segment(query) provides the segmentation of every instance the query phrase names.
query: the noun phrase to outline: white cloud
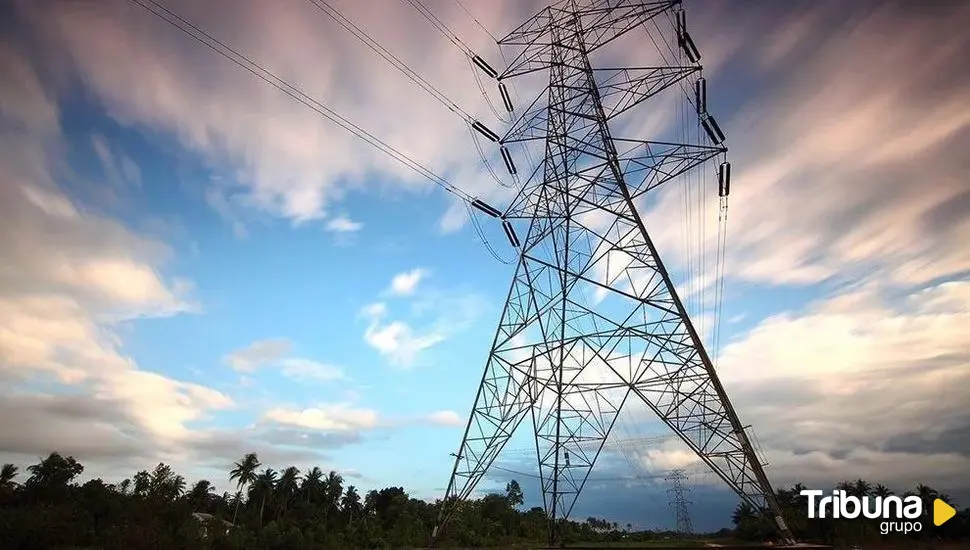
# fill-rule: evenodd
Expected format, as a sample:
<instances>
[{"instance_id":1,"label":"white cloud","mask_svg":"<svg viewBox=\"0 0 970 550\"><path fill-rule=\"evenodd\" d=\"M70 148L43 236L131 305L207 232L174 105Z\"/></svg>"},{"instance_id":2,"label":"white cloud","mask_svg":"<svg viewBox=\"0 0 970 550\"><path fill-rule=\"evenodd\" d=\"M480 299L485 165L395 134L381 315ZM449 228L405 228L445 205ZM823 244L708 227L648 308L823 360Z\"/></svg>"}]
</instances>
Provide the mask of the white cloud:
<instances>
[{"instance_id":1,"label":"white cloud","mask_svg":"<svg viewBox=\"0 0 970 550\"><path fill-rule=\"evenodd\" d=\"M378 424L378 415L375 410L363 408L356 408L343 404L336 404L298 410L281 408L275 408L266 412L264 418L282 424L317 430L336 431L346 431L375 428Z\"/></svg>"},{"instance_id":2,"label":"white cloud","mask_svg":"<svg viewBox=\"0 0 970 550\"><path fill-rule=\"evenodd\" d=\"M292 343L288 340L279 338L255 341L243 348L234 351L224 357L224 362L232 368L241 372L252 372L260 367L277 361L285 357L292 349Z\"/></svg>"},{"instance_id":3,"label":"white cloud","mask_svg":"<svg viewBox=\"0 0 970 550\"><path fill-rule=\"evenodd\" d=\"M363 227L363 223L351 220L350 218L344 216L340 216L327 221L326 230L339 233L350 233L359 231Z\"/></svg>"},{"instance_id":4,"label":"white cloud","mask_svg":"<svg viewBox=\"0 0 970 550\"><path fill-rule=\"evenodd\" d=\"M766 319L750 333L724 349L720 371L726 387L740 409L743 421L753 425L776 475L790 481L801 476L832 476L888 479L892 475L906 473L905 483L916 483L921 477L939 479L948 487L960 484L956 471L970 469L970 454L960 434L970 426L970 416L964 411L970 385L970 347L965 328L970 325L970 281L954 281L911 294L898 303L887 302L874 293L862 291L819 301L806 312L782 314ZM910 464L907 468L887 466L894 461Z\"/></svg>"},{"instance_id":5,"label":"white cloud","mask_svg":"<svg viewBox=\"0 0 970 550\"><path fill-rule=\"evenodd\" d=\"M290 340L282 338L272 338L255 341L244 347L228 354L222 359L226 364L238 372L247 373L252 373L259 369L268 368L278 370L282 375L299 381L320 382L326 382L344 379L345 375L343 369L337 366L299 357L292 357L293 345Z\"/></svg>"},{"instance_id":6,"label":"white cloud","mask_svg":"<svg viewBox=\"0 0 970 550\"><path fill-rule=\"evenodd\" d=\"M96 135L92 139L92 147L102 166L105 178L109 184L117 188L122 188L128 186L133 186L137 187L141 185L141 171L137 164L128 156L113 150L104 136Z\"/></svg>"},{"instance_id":7,"label":"white cloud","mask_svg":"<svg viewBox=\"0 0 970 550\"><path fill-rule=\"evenodd\" d=\"M376 303L365 307L363 312L369 319L364 335L365 341L394 365L407 368L413 366L419 354L444 341L446 337L442 331L433 329L423 332L418 332L405 322L399 321L386 322L387 309L384 303Z\"/></svg>"},{"instance_id":8,"label":"white cloud","mask_svg":"<svg viewBox=\"0 0 970 550\"><path fill-rule=\"evenodd\" d=\"M389 319L394 316L385 302L375 302L362 307L361 314L368 322L364 335L364 341L386 358L392 365L407 368L415 367L420 355L445 341L453 335L468 328L480 315L484 306L478 294L450 290L446 291L420 284L428 276L429 270L422 268L415 269L395 275L383 294L411 298L406 306L409 311L408 320Z\"/></svg>"},{"instance_id":9,"label":"white cloud","mask_svg":"<svg viewBox=\"0 0 970 550\"><path fill-rule=\"evenodd\" d=\"M176 447L190 436L189 424L234 404L230 398L218 391L145 370L122 351L122 332L132 328L126 322L145 317L166 316L192 310L191 283L165 277L163 266L172 253L164 243L137 234L115 220L94 213L55 184L55 168L64 164L57 108L24 58L6 42L0 42L0 72L10 77L4 79L4 100L0 118L0 216L5 222L0 237L0 377L4 382L0 405L21 401L51 410L69 400L92 415L92 403L104 408L106 416L89 427L78 425L73 441L79 445L86 435L90 453L97 443L124 448L124 438L107 427L109 416L119 426L118 431L137 435L144 448ZM12 423L2 436L6 452L56 448L61 440L55 430L37 432L28 442L11 432L23 427ZM25 386L53 379L69 387L71 397L62 399L26 393Z\"/></svg>"},{"instance_id":10,"label":"white cloud","mask_svg":"<svg viewBox=\"0 0 970 550\"><path fill-rule=\"evenodd\" d=\"M306 359L294 358L288 358L280 361L283 375L294 379L312 381L331 381L343 379L345 375L342 368L332 365L318 362Z\"/></svg>"},{"instance_id":11,"label":"white cloud","mask_svg":"<svg viewBox=\"0 0 970 550\"><path fill-rule=\"evenodd\" d=\"M420 282L427 277L428 273L427 269L416 268L407 272L399 273L393 277L389 288L389 292L398 296L410 296L415 292Z\"/></svg>"},{"instance_id":12,"label":"white cloud","mask_svg":"<svg viewBox=\"0 0 970 550\"><path fill-rule=\"evenodd\" d=\"M773 79L734 117L725 122L734 182L730 199L727 275L770 284L812 284L826 281L851 282L871 280L894 286L919 285L970 271L970 249L963 244L970 233L970 192L967 188L968 173L960 158L970 145L970 107L964 99L970 91L970 77L953 70L970 42L957 23L970 12L962 5L941 19L889 4L854 16L847 26L834 26L832 6L820 4L779 28L765 74ZM643 217L668 263L685 264L683 182L673 182ZM706 245L709 257L716 248L717 200L708 200ZM763 34L740 51L749 59L765 54ZM730 93L730 80L709 81L710 94ZM740 26L720 23L709 29L715 36Z\"/></svg>"},{"instance_id":13,"label":"white cloud","mask_svg":"<svg viewBox=\"0 0 970 550\"><path fill-rule=\"evenodd\" d=\"M463 425L464 421L455 411L443 410L424 415L396 417L384 415L371 408L353 406L347 402L342 403L327 404L301 409L278 407L265 411L263 419L280 425L332 432L364 431L381 428L402 428L410 426L427 424L451 427Z\"/></svg>"},{"instance_id":14,"label":"white cloud","mask_svg":"<svg viewBox=\"0 0 970 550\"><path fill-rule=\"evenodd\" d=\"M444 426L459 426L464 424L464 420L455 412L450 410L441 410L428 415L428 420L434 424Z\"/></svg>"},{"instance_id":15,"label":"white cloud","mask_svg":"<svg viewBox=\"0 0 970 550\"><path fill-rule=\"evenodd\" d=\"M325 210L348 192L376 180L384 189L428 189L431 183L198 44L136 6L98 4L80 9L70 3L56 3L22 7L39 38L72 60L64 65L75 71L113 116L124 122L173 135L188 148L240 174L237 191L246 200L222 205L263 211L299 222L323 219ZM255 0L200 4L176 0L169 7L376 135L436 172L461 182L465 190L488 197L507 193L479 169L479 160L465 123L308 4L294 3L282 8ZM407 5L390 2L377 11L347 3L341 10L455 102L485 121L492 118L478 88L455 75L467 75L471 69L462 51L442 46L441 37L432 32L414 34L413 29L428 29L428 22ZM478 52L499 62L494 44L457 5L441 5L435 11ZM510 29L518 10L490 3L476 8L480 17ZM125 62L105 65L102 59L120 44L126 44ZM238 16L230 26L221 15L228 9ZM133 82L140 82L139 93L121 92ZM430 126L435 132L416 131Z\"/></svg>"}]
</instances>

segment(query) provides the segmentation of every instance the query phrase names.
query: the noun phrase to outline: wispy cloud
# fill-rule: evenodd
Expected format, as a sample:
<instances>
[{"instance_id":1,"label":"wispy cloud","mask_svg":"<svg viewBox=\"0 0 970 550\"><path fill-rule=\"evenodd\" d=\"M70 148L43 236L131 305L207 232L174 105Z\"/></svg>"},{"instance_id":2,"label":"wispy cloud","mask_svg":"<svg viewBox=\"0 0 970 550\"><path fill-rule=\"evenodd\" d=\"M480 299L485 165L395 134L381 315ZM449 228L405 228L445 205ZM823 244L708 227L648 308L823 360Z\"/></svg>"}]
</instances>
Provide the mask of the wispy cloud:
<instances>
[{"instance_id":1,"label":"wispy cloud","mask_svg":"<svg viewBox=\"0 0 970 550\"><path fill-rule=\"evenodd\" d=\"M399 273L392 278L388 292L394 295L401 296L409 296L414 294L420 282L428 276L428 270L420 268L416 268L407 272Z\"/></svg>"},{"instance_id":2,"label":"wispy cloud","mask_svg":"<svg viewBox=\"0 0 970 550\"><path fill-rule=\"evenodd\" d=\"M250 373L261 367L281 359L292 351L292 344L289 340L281 338L274 338L254 341L245 347L234 351L226 355L223 360L226 364L237 371Z\"/></svg>"},{"instance_id":3,"label":"wispy cloud","mask_svg":"<svg viewBox=\"0 0 970 550\"><path fill-rule=\"evenodd\" d=\"M766 320L724 350L719 371L747 422L752 422L777 475L789 480L807 476L826 477L851 474L869 479L886 479L891 472L910 484L932 478L955 488L970 489L956 472L970 467L970 460L959 434L970 425L970 416L963 405L970 380L970 345L962 328L970 322L970 280L938 285L909 295L902 301L887 301L871 291L860 291L820 300L806 311L780 314ZM893 442L901 438L919 438L923 448L893 449Z\"/></svg>"},{"instance_id":4,"label":"wispy cloud","mask_svg":"<svg viewBox=\"0 0 970 550\"><path fill-rule=\"evenodd\" d=\"M4 104L0 117L0 215L6 228L0 235L0 263L12 269L0 269L0 377L4 382L0 403L5 418L18 418L9 407L33 411L51 423L5 422L2 431L6 453L32 454L64 441L97 456L99 444L117 454L129 450L126 433L135 434L146 449L183 444L191 434L189 425L233 404L232 398L211 388L145 370L122 350L121 323L145 317L171 316L197 309L190 282L163 274L172 251L163 243L132 232L116 220L90 211L56 184L59 169L69 160L61 156L66 142L60 127L59 110L23 52L0 40L0 72L6 75L3 86ZM30 393L27 388L37 380L55 380L71 389L71 395L44 396ZM74 419L58 412L75 411Z\"/></svg>"},{"instance_id":5,"label":"wispy cloud","mask_svg":"<svg viewBox=\"0 0 970 550\"><path fill-rule=\"evenodd\" d=\"M351 220L351 219L345 216L339 216L329 220L326 225L326 230L338 233L351 233L359 231L363 228L363 223Z\"/></svg>"},{"instance_id":6,"label":"wispy cloud","mask_svg":"<svg viewBox=\"0 0 970 550\"><path fill-rule=\"evenodd\" d=\"M444 426L457 426L462 425L464 421L456 412L449 410L444 410L435 412L429 415L428 418L431 423Z\"/></svg>"},{"instance_id":7,"label":"wispy cloud","mask_svg":"<svg viewBox=\"0 0 970 550\"><path fill-rule=\"evenodd\" d=\"M293 379L309 381L331 381L344 379L345 375L342 368L332 365L306 359L294 358L287 358L280 361L281 371L283 375Z\"/></svg>"},{"instance_id":8,"label":"wispy cloud","mask_svg":"<svg viewBox=\"0 0 970 550\"><path fill-rule=\"evenodd\" d=\"M962 244L970 231L970 193L965 184L969 176L959 157L969 146L970 108L964 98L970 89L970 75L953 70L970 41L959 29L968 8L953 6L949 17L936 10L921 12L896 4L884 4L871 11L861 10L842 26L832 25L832 5L821 4L792 23L799 29L766 70L754 76L764 79L765 88L726 124L734 174L729 214L728 275L771 284L812 284L827 281L878 280L897 285L917 285L970 270L970 251ZM644 218L668 260L684 263L682 189L670 187ZM763 49L759 40L746 45L739 54L749 58ZM710 200L709 228L717 223L716 201ZM728 93L733 83L725 78L711 85ZM713 252L717 233L709 230L708 250ZM727 24L711 28L715 36ZM733 28L753 23L741 20Z\"/></svg>"},{"instance_id":9,"label":"wispy cloud","mask_svg":"<svg viewBox=\"0 0 970 550\"><path fill-rule=\"evenodd\" d=\"M325 404L304 409L274 408L264 414L263 419L278 424L328 432L363 431L384 428L394 429L422 424L427 425L452 427L460 425L464 422L456 412L447 410L437 411L429 414L409 417L399 417L383 415L373 409L353 406L347 403Z\"/></svg>"},{"instance_id":10,"label":"wispy cloud","mask_svg":"<svg viewBox=\"0 0 970 550\"><path fill-rule=\"evenodd\" d=\"M73 61L70 65L111 113L129 123L174 135L186 147L220 164L229 162L240 176L235 191L245 195L246 201L217 203L237 211L256 208L300 223L324 218L324 212L348 190L359 187L370 175L381 175L392 189L424 189L432 185L419 176L239 69L136 7L110 3L79 7L67 2L25 6L22 11L41 39L60 48ZM251 0L241 3L222 2L198 4L176 0L168 6L315 97L435 171L454 174L468 191L490 197L503 192L479 169L477 153L468 135L465 123L336 27L322 34L319 29L333 24L309 4L294 3L282 8L273 4ZM479 89L457 85L453 75L470 71L465 54L455 48L438 47L440 38L431 32L402 35L396 28L425 29L428 23L405 4L387 3L379 12L349 4L340 9L460 105L486 113ZM484 56L499 58L494 45L457 6L442 5L435 12ZM490 4L477 8L480 17L511 29L516 10ZM123 62L106 65L102 59L123 43L127 52ZM232 25L222 15L228 10L235 14ZM140 83L139 93L130 93L132 81ZM434 132L415 132L415 128L434 127ZM259 27L259 39L250 31Z\"/></svg>"},{"instance_id":11,"label":"wispy cloud","mask_svg":"<svg viewBox=\"0 0 970 550\"><path fill-rule=\"evenodd\" d=\"M267 368L276 370L284 376L297 380L308 381L325 382L344 379L345 375L343 369L337 366L316 361L309 359L291 356L293 349L293 344L290 340L282 338L271 338L255 341L224 356L223 362L236 371L250 374L260 369Z\"/></svg>"},{"instance_id":12,"label":"wispy cloud","mask_svg":"<svg viewBox=\"0 0 970 550\"><path fill-rule=\"evenodd\" d=\"M378 302L364 308L363 313L368 319L368 324L364 334L365 341L394 365L404 367L412 367L421 353L444 341L446 337L444 332L439 329L431 328L421 331L416 330L407 323L402 321L387 321L388 311L386 304Z\"/></svg>"},{"instance_id":13,"label":"wispy cloud","mask_svg":"<svg viewBox=\"0 0 970 550\"><path fill-rule=\"evenodd\" d=\"M445 290L420 284L430 272L426 269L418 268L395 275L383 295L409 298L402 303L378 301L361 308L361 314L367 321L364 337L365 342L388 360L392 365L404 368L412 368L418 364L420 356L432 348L441 344L454 335L468 328L481 314L484 308L483 300L478 294L449 289Z\"/></svg>"},{"instance_id":14,"label":"wispy cloud","mask_svg":"<svg viewBox=\"0 0 970 550\"><path fill-rule=\"evenodd\" d=\"M372 409L356 408L343 404L337 404L297 410L277 408L267 411L264 416L266 419L283 424L324 431L344 431L374 428L378 422L378 413Z\"/></svg>"}]
</instances>

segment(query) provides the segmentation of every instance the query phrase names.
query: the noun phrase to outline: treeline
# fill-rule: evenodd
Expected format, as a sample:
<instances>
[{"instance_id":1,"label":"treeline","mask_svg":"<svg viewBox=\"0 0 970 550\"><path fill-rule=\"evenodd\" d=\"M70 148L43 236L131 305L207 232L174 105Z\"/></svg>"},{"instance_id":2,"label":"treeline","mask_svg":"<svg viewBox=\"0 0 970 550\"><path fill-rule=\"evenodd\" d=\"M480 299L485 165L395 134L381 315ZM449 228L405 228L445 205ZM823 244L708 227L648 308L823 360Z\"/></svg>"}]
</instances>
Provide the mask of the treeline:
<instances>
[{"instance_id":1,"label":"treeline","mask_svg":"<svg viewBox=\"0 0 970 550\"><path fill-rule=\"evenodd\" d=\"M164 463L112 485L97 478L78 485L75 481L85 468L73 458L54 453L23 471L7 463L0 471L0 546L3 550L52 548L137 550L142 549L273 549L426 548L438 514L438 506L409 496L401 486L361 492L338 474L314 468L302 473L294 466L278 471L261 464L256 454L246 454L230 471L236 492L216 494L211 483L203 479L192 484ZM542 507L520 512L524 497L517 482L510 481L504 494L495 494L463 503L439 540L439 547L507 547L522 543L545 542L549 525ZM630 536L614 523L590 517L584 522L563 522L564 540L606 542ZM639 537L654 537L650 532Z\"/></svg>"},{"instance_id":2,"label":"treeline","mask_svg":"<svg viewBox=\"0 0 970 550\"><path fill-rule=\"evenodd\" d=\"M903 499L912 496L918 497L922 504L922 516L912 519L898 519L866 518L861 514L855 518L832 518L831 507L827 510L827 518L808 518L809 498L800 494L807 487L798 483L791 488L776 491L776 496L787 523L797 540L830 544L839 548L866 547L866 543L881 542L896 542L907 548L920 542L941 541L970 541L970 508L965 509L943 525L938 527L933 524L934 501L939 498L957 510L957 503L948 495L925 485L918 485L915 490L896 495L885 486L860 479L854 482L842 481L836 487L848 496L858 498L867 497L871 507L877 497L884 499L895 495ZM735 510L732 517L735 528L734 535L738 538L750 541L766 541L775 539L777 535L772 522L768 521L766 515L758 513L755 508L742 502ZM908 526L909 533L899 533L897 524L902 523L920 524ZM815 498L816 511L819 499ZM832 494L826 491L825 496Z\"/></svg>"},{"instance_id":3,"label":"treeline","mask_svg":"<svg viewBox=\"0 0 970 550\"><path fill-rule=\"evenodd\" d=\"M235 491L216 494L210 481L200 480L192 484L164 463L112 485L97 478L80 484L75 481L85 468L73 458L54 453L23 471L7 463L0 468L0 548L6 550L31 549L185 549L282 550L370 548L425 548L438 515L438 504L412 498L399 486L362 493L338 474L314 468L302 473L294 466L278 471L261 464L257 454L246 454L229 472ZM547 516L541 507L521 511L524 497L518 483L511 480L504 493L462 503L439 540L439 547L507 547L543 545L548 535ZM825 542L841 547L884 538L877 519L806 519L807 505L798 486L777 493L788 522L799 540ZM591 516L584 521L564 521L559 528L564 542L629 542L677 538L676 533L632 532L632 528ZM717 533L721 543L733 539L776 541L775 529L750 507L742 504L734 512L735 530ZM910 539L966 539L969 531L967 510L940 528L932 526L931 515L920 519L924 524L920 532L907 535ZM890 496L887 488L861 481L839 485L851 495ZM955 504L929 487L919 486L913 494L924 500L923 510L932 513L932 502L937 496Z\"/></svg>"}]
</instances>

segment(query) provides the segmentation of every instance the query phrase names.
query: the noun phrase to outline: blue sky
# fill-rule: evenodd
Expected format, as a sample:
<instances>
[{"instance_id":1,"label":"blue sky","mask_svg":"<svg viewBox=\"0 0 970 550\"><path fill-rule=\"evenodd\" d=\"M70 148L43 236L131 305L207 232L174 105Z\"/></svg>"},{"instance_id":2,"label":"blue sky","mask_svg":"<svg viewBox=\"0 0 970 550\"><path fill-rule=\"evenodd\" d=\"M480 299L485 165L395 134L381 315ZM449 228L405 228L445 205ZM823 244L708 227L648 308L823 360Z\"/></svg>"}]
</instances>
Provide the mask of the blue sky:
<instances>
[{"instance_id":1,"label":"blue sky","mask_svg":"<svg viewBox=\"0 0 970 550\"><path fill-rule=\"evenodd\" d=\"M5 227L0 242L0 461L27 464L53 450L73 454L88 466L87 474L116 480L164 459L191 478L206 476L225 489L227 464L253 449L272 467L317 465L340 471L361 488L401 484L418 497L434 498L443 492L514 268L490 257L452 198L129 3L12 2L17 29L6 25L0 41L0 66L5 76L0 107L0 211ZM967 74L953 70L967 40L938 29L967 19L966 10L869 4L795 3L787 12L775 6L747 12L688 4L690 23L705 56L711 108L728 135L734 172L719 366L745 423L753 424L776 483L828 484L862 476L901 489L922 480L961 495L970 456L959 435L970 424L965 408L970 356L965 329L970 319L970 173L960 154L968 146ZM510 195L488 177L461 122L301 0L273 4L247 0L225 17L226 4L165 3L476 196L505 205ZM401 1L378 11L338 2L341 10L464 107L496 127L464 58ZM640 445L632 470L646 476L685 466L692 474L698 528L722 526L734 502L712 475L699 471L674 440ZM591 486L575 512L646 526L673 526L662 483L621 485ZM679 189L665 189L643 204L648 226L674 272L685 269ZM454 2L431 5L478 52L499 64L496 47ZM479 2L468 7L493 32L510 29L536 7ZM653 111L624 119L617 130L635 137L670 132L663 102ZM644 62L652 46L641 36L637 47L603 53L627 63ZM603 477L632 476L628 462L604 460ZM526 455L512 453L501 462L516 471L536 472ZM496 226L485 228L501 256L512 254ZM624 434L644 435L651 424L630 424ZM502 485L511 474L499 472L482 487ZM523 479L529 503L537 504L538 490Z\"/></svg>"}]
</instances>

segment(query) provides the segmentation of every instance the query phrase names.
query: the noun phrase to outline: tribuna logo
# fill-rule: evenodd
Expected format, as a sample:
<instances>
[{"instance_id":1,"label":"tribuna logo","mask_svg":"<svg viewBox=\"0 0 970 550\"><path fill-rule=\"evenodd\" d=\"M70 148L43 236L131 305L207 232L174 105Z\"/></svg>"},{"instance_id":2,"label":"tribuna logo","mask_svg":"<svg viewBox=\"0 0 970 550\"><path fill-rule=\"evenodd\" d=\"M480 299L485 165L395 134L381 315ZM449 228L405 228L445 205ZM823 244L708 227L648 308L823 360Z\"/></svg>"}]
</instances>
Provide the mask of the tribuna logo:
<instances>
[{"instance_id":1,"label":"tribuna logo","mask_svg":"<svg viewBox=\"0 0 970 550\"><path fill-rule=\"evenodd\" d=\"M923 502L918 496L900 497L896 496L882 497L864 497L848 496L844 490L834 490L831 495L822 497L824 491L820 490L801 490L800 495L808 497L808 519L832 517L836 518L855 519L861 516L870 519L899 520L897 521L883 521L879 527L883 535L892 532L907 533L911 531L920 532L923 524L918 521L905 521L919 519L923 514Z\"/></svg>"}]
</instances>

